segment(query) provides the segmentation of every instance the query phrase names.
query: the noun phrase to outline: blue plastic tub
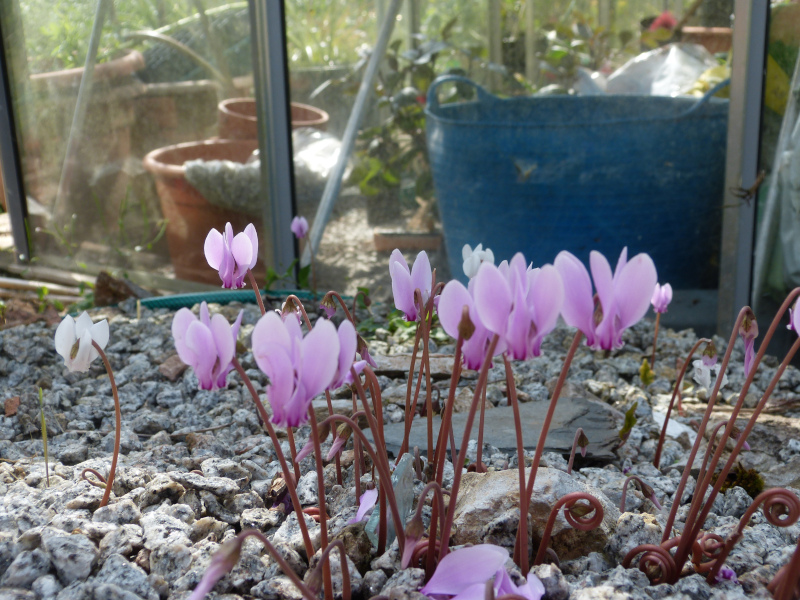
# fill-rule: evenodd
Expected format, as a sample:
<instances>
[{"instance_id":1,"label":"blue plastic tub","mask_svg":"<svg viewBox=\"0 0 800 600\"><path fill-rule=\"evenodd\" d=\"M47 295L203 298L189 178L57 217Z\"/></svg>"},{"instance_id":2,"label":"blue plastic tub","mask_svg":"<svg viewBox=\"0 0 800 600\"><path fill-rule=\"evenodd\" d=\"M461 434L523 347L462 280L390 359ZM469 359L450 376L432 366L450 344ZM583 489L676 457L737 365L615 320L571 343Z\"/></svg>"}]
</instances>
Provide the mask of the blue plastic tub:
<instances>
[{"instance_id":1,"label":"blue plastic tub","mask_svg":"<svg viewBox=\"0 0 800 600\"><path fill-rule=\"evenodd\" d=\"M630 255L646 251L654 259L660 280L678 288L711 288L717 286L727 127L728 100L711 97L718 87L701 99L646 96L560 96L499 99L466 78L447 75L436 80L429 89L426 112L428 148L452 276L464 279L461 256L462 245L482 243L492 249L498 262L521 250L535 266L552 262L559 251L568 249L588 265L589 251L596 249L606 255L613 266L622 247L628 245ZM440 105L437 90L443 83L455 81L473 86L478 93L475 101Z\"/></svg>"}]
</instances>

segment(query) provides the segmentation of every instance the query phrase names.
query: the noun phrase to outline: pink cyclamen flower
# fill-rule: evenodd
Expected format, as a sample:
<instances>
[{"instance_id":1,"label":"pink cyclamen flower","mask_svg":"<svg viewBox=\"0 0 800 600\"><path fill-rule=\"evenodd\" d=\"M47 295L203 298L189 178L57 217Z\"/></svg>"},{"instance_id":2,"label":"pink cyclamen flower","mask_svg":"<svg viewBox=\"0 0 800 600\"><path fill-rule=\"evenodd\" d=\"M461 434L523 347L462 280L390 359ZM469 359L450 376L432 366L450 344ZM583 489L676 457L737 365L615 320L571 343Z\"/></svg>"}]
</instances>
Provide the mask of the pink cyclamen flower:
<instances>
[{"instance_id":1,"label":"pink cyclamen flower","mask_svg":"<svg viewBox=\"0 0 800 600\"><path fill-rule=\"evenodd\" d=\"M214 587L219 580L231 571L238 561L241 553L242 540L240 535L223 543L213 556L201 580L190 596L188 600L202 600Z\"/></svg>"},{"instance_id":2,"label":"pink cyclamen flower","mask_svg":"<svg viewBox=\"0 0 800 600\"><path fill-rule=\"evenodd\" d=\"M176 312L172 325L172 332L178 354L182 361L192 367L198 379L200 388L207 390L216 390L227 386L227 375L233 368L232 363L235 353L237 336L244 311L240 312L233 326L219 313L210 318L207 303L203 301L200 306L200 316L199 320L188 308L183 308Z\"/></svg>"},{"instance_id":3,"label":"pink cyclamen flower","mask_svg":"<svg viewBox=\"0 0 800 600\"><path fill-rule=\"evenodd\" d=\"M302 216L295 216L292 221L290 226L291 232L295 235L297 239L301 239L305 238L308 233L309 229L309 225L307 219Z\"/></svg>"},{"instance_id":4,"label":"pink cyclamen flower","mask_svg":"<svg viewBox=\"0 0 800 600\"><path fill-rule=\"evenodd\" d=\"M450 553L440 562L428 583L420 590L423 594L433 597L453 598L453 600L484 600L486 583L494 575L493 587L496 597L508 594L517 594L529 600L540 600L545 591L541 581L534 575L529 575L528 580L520 586L515 585L505 570L504 565L508 558L508 553L504 548L489 544L482 544L456 550Z\"/></svg>"},{"instance_id":5,"label":"pink cyclamen flower","mask_svg":"<svg viewBox=\"0 0 800 600\"><path fill-rule=\"evenodd\" d=\"M595 251L590 253L591 279L586 268L577 257L564 250L555 258L555 267L561 275L565 290L565 298L562 315L567 324L578 328L587 338L587 345L594 349L612 350L623 347L622 332L640 320L647 312L657 280L656 268L648 254L641 253L627 261L627 248L623 248L613 276L609 263L603 255ZM592 278L599 298L599 305L596 313L592 291Z\"/></svg>"},{"instance_id":6,"label":"pink cyclamen flower","mask_svg":"<svg viewBox=\"0 0 800 600\"><path fill-rule=\"evenodd\" d=\"M671 285L667 283L662 286L657 283L653 292L651 303L655 313L663 313L667 312L667 308L671 301L673 296Z\"/></svg>"},{"instance_id":7,"label":"pink cyclamen flower","mask_svg":"<svg viewBox=\"0 0 800 600\"><path fill-rule=\"evenodd\" d=\"M396 248L391 254L389 263L393 295L396 308L405 313L407 321L415 321L419 319L418 307L415 302L415 290L420 289L423 304L427 302L430 297L432 284L432 271L427 254L423 250L418 254L411 269L400 251Z\"/></svg>"},{"instance_id":8,"label":"pink cyclamen flower","mask_svg":"<svg viewBox=\"0 0 800 600\"><path fill-rule=\"evenodd\" d=\"M85 372L89 370L91 362L100 355L91 342L96 342L101 349L105 348L109 339L109 328L108 323L105 319L95 324L85 310L75 321L70 315L66 315L58 327L55 334L55 346L57 353L63 357L67 368L73 372Z\"/></svg>"},{"instance_id":9,"label":"pink cyclamen flower","mask_svg":"<svg viewBox=\"0 0 800 600\"><path fill-rule=\"evenodd\" d=\"M348 524L358 523L364 519L367 515L376 505L378 497L378 488L374 488L365 491L360 497L359 502L359 507L356 515L348 521Z\"/></svg>"},{"instance_id":10,"label":"pink cyclamen flower","mask_svg":"<svg viewBox=\"0 0 800 600\"><path fill-rule=\"evenodd\" d=\"M244 287L244 278L249 270L255 266L258 258L258 239L255 227L251 224L247 225L244 231L234 236L232 227L230 223L226 223L224 234L214 229L209 232L205 241L204 248L205 257L212 268L218 270L222 283L222 287L228 289L238 289Z\"/></svg>"},{"instance_id":11,"label":"pink cyclamen flower","mask_svg":"<svg viewBox=\"0 0 800 600\"><path fill-rule=\"evenodd\" d=\"M259 367L269 378L267 393L273 413L272 422L278 425L295 427L304 424L308 418L308 409L314 396L318 395L331 385L339 364L340 341L335 326L328 320L318 319L313 329L303 336L298 317L293 313L287 314L284 321L276 312L267 312L258 322L253 330L252 339L253 354Z\"/></svg>"},{"instance_id":12,"label":"pink cyclamen flower","mask_svg":"<svg viewBox=\"0 0 800 600\"><path fill-rule=\"evenodd\" d=\"M464 305L468 307L469 315L473 331L469 339L463 341L462 349L464 364L467 369L477 370L481 368L486 352L490 337L490 333L480 320L472 293L474 289L474 278L467 288L457 280L453 280L447 283L442 292L437 310L441 324L446 333L454 338L458 339Z\"/></svg>"},{"instance_id":13,"label":"pink cyclamen flower","mask_svg":"<svg viewBox=\"0 0 800 600\"><path fill-rule=\"evenodd\" d=\"M728 580L734 583L739 583L736 574L734 570L728 567L722 566L715 576L715 580L718 584L724 580Z\"/></svg>"}]
</instances>

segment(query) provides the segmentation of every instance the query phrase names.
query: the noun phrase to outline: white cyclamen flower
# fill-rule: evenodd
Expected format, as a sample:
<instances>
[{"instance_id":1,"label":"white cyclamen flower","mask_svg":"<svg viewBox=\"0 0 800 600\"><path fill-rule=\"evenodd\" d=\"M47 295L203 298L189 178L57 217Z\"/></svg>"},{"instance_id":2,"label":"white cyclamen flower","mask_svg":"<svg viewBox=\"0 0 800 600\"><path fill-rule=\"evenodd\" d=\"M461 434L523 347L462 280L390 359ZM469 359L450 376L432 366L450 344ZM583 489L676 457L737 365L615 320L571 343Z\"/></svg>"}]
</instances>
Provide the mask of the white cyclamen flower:
<instances>
[{"instance_id":1,"label":"white cyclamen flower","mask_svg":"<svg viewBox=\"0 0 800 600\"><path fill-rule=\"evenodd\" d=\"M719 377L721 365L719 364L708 364L708 360L701 359L693 361L694 373L693 378L699 385L711 391L712 387L711 376L712 371L715 373L715 382L717 377ZM720 389L727 384L727 375L723 372Z\"/></svg>"},{"instance_id":2,"label":"white cyclamen flower","mask_svg":"<svg viewBox=\"0 0 800 600\"><path fill-rule=\"evenodd\" d=\"M464 273L471 279L475 277L481 264L484 262L494 264L494 256L492 250L488 248L483 251L482 244L478 244L473 251L469 244L465 244L462 250L463 266Z\"/></svg>"},{"instance_id":3,"label":"white cyclamen flower","mask_svg":"<svg viewBox=\"0 0 800 600\"><path fill-rule=\"evenodd\" d=\"M68 314L59 325L55 334L55 347L58 354L62 356L68 369L74 372L87 372L92 361L100 355L91 343L95 341L102 350L109 341L109 328L106 319L94 324L88 313L84 311L75 321Z\"/></svg>"}]
</instances>

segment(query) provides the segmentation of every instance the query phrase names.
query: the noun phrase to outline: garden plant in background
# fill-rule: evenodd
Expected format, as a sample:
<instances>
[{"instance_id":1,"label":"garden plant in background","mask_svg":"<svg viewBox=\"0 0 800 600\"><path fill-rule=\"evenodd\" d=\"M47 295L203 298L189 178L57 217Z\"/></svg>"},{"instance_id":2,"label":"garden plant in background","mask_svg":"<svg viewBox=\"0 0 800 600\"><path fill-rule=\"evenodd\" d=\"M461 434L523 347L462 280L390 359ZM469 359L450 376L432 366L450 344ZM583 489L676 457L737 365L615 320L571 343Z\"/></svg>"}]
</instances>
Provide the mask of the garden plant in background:
<instances>
[{"instance_id":1,"label":"garden plant in background","mask_svg":"<svg viewBox=\"0 0 800 600\"><path fill-rule=\"evenodd\" d=\"M490 250L464 248L465 273L472 274L468 287L456 280L439 284L425 252L419 253L411 267L399 251L393 252L389 262L395 306L416 329L406 389L404 436L396 462L386 454L382 390L364 341L356 332L355 315L337 292L328 292L321 303L325 314L313 323L300 300L290 295L280 310L267 310L253 276L258 243L252 224L235 237L228 224L222 233L212 229L204 245L210 267L219 271L224 286L237 288L249 277L262 313L251 334L253 360L269 380L265 389L269 412L236 355L242 312L233 325L201 303L198 317L186 308L176 312L171 326L179 357L194 370L200 388L213 391L227 386L229 373L235 370L249 392L281 468L278 478L288 497L282 505L294 512L306 558L319 557L303 582L261 531L245 529L221 545L191 597L200 600L238 563L246 537L258 539L305 598L350 598L351 581L343 541L330 539L324 463L334 459L337 485L350 486L359 508L351 522L359 523L371 509L377 556L383 555L394 541L401 568L422 568L421 592L436 597L502 597L540 600L546 588L530 569L555 553L549 543L556 520L562 517L574 529L585 531L598 527L606 517L602 502L588 490L567 493L555 501L539 540L531 539L528 518L547 435L572 362L583 339L589 349L609 353L624 346L623 334L645 315L652 301L657 311L666 307L664 288L658 288L656 266L646 253L629 258L624 248L613 271L605 256L592 251L589 271L571 252L559 252L552 265L532 266L521 253L495 266ZM710 509L765 405L785 368L800 346L800 337L776 370L743 430L736 426L743 402L775 329L788 310L791 329L800 329L796 302L800 288L788 296L756 351L757 324L749 307L742 309L720 365L712 342L700 339L693 347L675 383L673 403L694 352L706 343L694 375L709 389L709 401L686 467L670 503L661 544L644 544L629 550L622 563L627 567L640 554L638 565L654 584L677 582L687 561L711 583L734 579L724 562L752 516L762 505L769 524L788 528L800 519L800 500L789 490L774 488L759 494L728 539L702 531ZM504 365L507 401L513 413L517 456L519 517L511 557L525 578L511 578L505 566L510 550L491 543L453 550L450 541L464 471L488 474L482 456L484 420L489 372L496 363ZM559 317L577 330L550 396L532 462L524 461L522 420L512 361L524 361L541 356L543 340L555 329ZM56 330L56 348L70 370L86 371L98 355L106 364L117 408L117 438L102 505L109 500L119 448L120 416L116 385L103 349L109 337L107 322L93 323L85 312L75 321L68 315ZM745 382L729 418L716 426L710 437L680 536L672 533L694 460L711 417L738 334L744 338ZM436 318L455 340L453 369L437 435L433 435L433 388L429 338ZM424 470L420 449L414 449L415 472L424 482L413 516L392 480L411 451L409 436L418 406L428 425ZM452 421L458 383L464 369L477 371L463 432L455 432ZM296 488L313 456L318 506L304 509ZM800 573L788 566L779 571L769 587L783 600L793 597ZM643 478L633 474L624 481L619 512L625 512L628 485L631 481L659 514L663 509L654 489ZM343 389L352 397L350 416L335 413L330 392ZM577 447L584 456L591 444L581 428L577 430L567 471L570 475ZM467 467L467 452L480 402L476 460ZM295 441L296 429L309 427L308 442L298 451ZM313 408L312 399L324 393L327 406L326 417ZM310 535L306 514L319 523L319 539ZM444 479L449 447L453 467L451 482ZM354 453L347 465L339 458L350 442ZM291 228L300 238L305 231L299 218ZM730 442L734 447L720 470L723 451ZM338 572L330 561L334 550L342 563ZM337 302L346 318L335 326ZM321 447L330 437L333 443L326 457ZM658 467L664 432L653 463ZM365 419L371 440L357 424ZM627 411L633 423L637 403ZM426 398L418 402L424 384ZM287 441L279 441L278 427Z\"/></svg>"}]
</instances>

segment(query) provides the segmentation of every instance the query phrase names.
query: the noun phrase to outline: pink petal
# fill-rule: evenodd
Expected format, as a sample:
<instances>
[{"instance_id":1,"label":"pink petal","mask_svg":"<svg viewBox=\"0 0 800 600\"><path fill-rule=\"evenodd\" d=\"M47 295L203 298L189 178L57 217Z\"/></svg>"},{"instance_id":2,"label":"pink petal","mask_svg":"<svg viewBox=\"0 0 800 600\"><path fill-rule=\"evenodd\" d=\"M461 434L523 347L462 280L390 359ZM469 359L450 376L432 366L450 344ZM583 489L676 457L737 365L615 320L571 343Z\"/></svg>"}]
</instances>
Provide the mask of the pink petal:
<instances>
[{"instance_id":1,"label":"pink petal","mask_svg":"<svg viewBox=\"0 0 800 600\"><path fill-rule=\"evenodd\" d=\"M615 269L614 276L614 280L616 281L622 269L627 263L627 246L622 249Z\"/></svg>"},{"instance_id":2,"label":"pink petal","mask_svg":"<svg viewBox=\"0 0 800 600\"><path fill-rule=\"evenodd\" d=\"M523 360L527 358L528 346L528 337L531 321L527 306L523 285L521 281L519 272L512 268L510 275L513 280L512 288L514 295L514 305L506 325L504 338L509 352L512 358L518 360ZM523 272L522 277L527 278Z\"/></svg>"},{"instance_id":3,"label":"pink petal","mask_svg":"<svg viewBox=\"0 0 800 600\"><path fill-rule=\"evenodd\" d=\"M389 261L390 271L392 263L399 263L405 270L410 276L410 269L403 255L399 250L400 249L396 249L391 253Z\"/></svg>"},{"instance_id":4,"label":"pink petal","mask_svg":"<svg viewBox=\"0 0 800 600\"><path fill-rule=\"evenodd\" d=\"M224 252L224 245L222 233L213 228L208 234L205 240L204 247L204 254L210 266L217 271L222 263Z\"/></svg>"},{"instance_id":5,"label":"pink petal","mask_svg":"<svg viewBox=\"0 0 800 600\"><path fill-rule=\"evenodd\" d=\"M446 284L441 294L438 309L438 314L440 322L443 328L448 335L457 339L459 326L462 317L463 307L467 306L471 309L473 305L473 299L466 287L457 280L452 280Z\"/></svg>"},{"instance_id":6,"label":"pink petal","mask_svg":"<svg viewBox=\"0 0 800 600\"><path fill-rule=\"evenodd\" d=\"M186 345L185 338L188 329L192 322L197 322L197 317L187 308L181 308L174 315L171 329L176 348L183 361L186 362L183 358L189 351Z\"/></svg>"},{"instance_id":7,"label":"pink petal","mask_svg":"<svg viewBox=\"0 0 800 600\"><path fill-rule=\"evenodd\" d=\"M230 325L222 314L215 314L211 320L211 325L210 329L213 336L216 349L216 353L219 361L218 368L221 371L229 366L235 354L235 341L232 335Z\"/></svg>"},{"instance_id":8,"label":"pink petal","mask_svg":"<svg viewBox=\"0 0 800 600\"><path fill-rule=\"evenodd\" d=\"M604 317L611 312L611 306L613 302L614 294L614 281L609 263L603 255L595 250L590 253L590 264L592 276L599 300L603 310Z\"/></svg>"},{"instance_id":9,"label":"pink petal","mask_svg":"<svg viewBox=\"0 0 800 600\"><path fill-rule=\"evenodd\" d=\"M199 319L201 323L207 327L210 327L210 318L209 311L207 303L204 301L200 303L199 312Z\"/></svg>"},{"instance_id":10,"label":"pink petal","mask_svg":"<svg viewBox=\"0 0 800 600\"><path fill-rule=\"evenodd\" d=\"M326 457L327 462L328 461L332 460L337 453L341 451L344 446L347 439L336 436L334 440L330 449Z\"/></svg>"},{"instance_id":11,"label":"pink petal","mask_svg":"<svg viewBox=\"0 0 800 600\"><path fill-rule=\"evenodd\" d=\"M302 365L298 369L300 381L304 387L307 400L312 398L326 389L330 384L336 372L340 347L338 335L335 327L330 321L319 319L313 329L303 339L301 348L302 358Z\"/></svg>"},{"instance_id":12,"label":"pink petal","mask_svg":"<svg viewBox=\"0 0 800 600\"><path fill-rule=\"evenodd\" d=\"M503 567L509 556L508 551L501 547L489 544L481 544L450 552L438 565L432 577L420 591L426 595L438 594L455 595L476 583L485 583L499 568Z\"/></svg>"},{"instance_id":13,"label":"pink petal","mask_svg":"<svg viewBox=\"0 0 800 600\"><path fill-rule=\"evenodd\" d=\"M591 279L584 265L573 255L567 251L563 251L555 258L554 265L562 280L564 289L564 301L562 309L562 315L566 323L571 326L576 327L586 335L588 345L592 345L594 341L594 308Z\"/></svg>"},{"instance_id":14,"label":"pink petal","mask_svg":"<svg viewBox=\"0 0 800 600\"><path fill-rule=\"evenodd\" d=\"M373 508L376 505L378 497L378 488L373 488L375 489L366 490L361 496L359 500L359 507L357 513L348 523L350 524L360 522L366 516L367 512Z\"/></svg>"},{"instance_id":15,"label":"pink petal","mask_svg":"<svg viewBox=\"0 0 800 600\"><path fill-rule=\"evenodd\" d=\"M649 255L642 253L633 257L623 268L615 285L614 293L619 319L619 329L625 329L636 323L647 313L654 288L657 282L657 275L655 266Z\"/></svg>"},{"instance_id":16,"label":"pink petal","mask_svg":"<svg viewBox=\"0 0 800 600\"><path fill-rule=\"evenodd\" d=\"M412 287L412 282L410 273L406 271L400 263L396 262L390 262L390 272L392 280L392 290L396 308L404 313L409 321L414 321L417 317L417 310L414 303L414 287Z\"/></svg>"},{"instance_id":17,"label":"pink petal","mask_svg":"<svg viewBox=\"0 0 800 600\"><path fill-rule=\"evenodd\" d=\"M295 371L291 360L285 352L279 350L271 353L266 361L259 363L259 367L270 378L267 387L267 397L273 412L273 423L286 426L286 407L294 394L294 381Z\"/></svg>"},{"instance_id":18,"label":"pink petal","mask_svg":"<svg viewBox=\"0 0 800 600\"><path fill-rule=\"evenodd\" d=\"M212 371L217 358L214 346L214 340L211 331L198 320L189 325L185 336L186 347L190 354L186 358L181 356L182 360L193 367L202 389L211 389L214 383Z\"/></svg>"},{"instance_id":19,"label":"pink petal","mask_svg":"<svg viewBox=\"0 0 800 600\"><path fill-rule=\"evenodd\" d=\"M544 265L532 279L531 288L528 298L532 318L536 326L537 332L533 342L533 355L538 355L542 339L555 328L564 303L565 293L561 277L555 267L551 265Z\"/></svg>"},{"instance_id":20,"label":"pink petal","mask_svg":"<svg viewBox=\"0 0 800 600\"><path fill-rule=\"evenodd\" d=\"M475 278L474 291L474 300L478 315L485 328L494 333L501 335L505 334L512 305L511 291L507 281L499 269L488 263L484 263Z\"/></svg>"},{"instance_id":21,"label":"pink petal","mask_svg":"<svg viewBox=\"0 0 800 600\"><path fill-rule=\"evenodd\" d=\"M257 262L258 258L258 237L256 229L253 224L248 224L245 229L244 233L250 240L251 247L252 251L252 258L248 268L252 269Z\"/></svg>"},{"instance_id":22,"label":"pink petal","mask_svg":"<svg viewBox=\"0 0 800 600\"><path fill-rule=\"evenodd\" d=\"M267 367L273 353L279 351L286 356L291 355L292 342L284 322L277 313L270 311L260 318L253 330L252 337L252 346L254 357L260 369L269 375Z\"/></svg>"},{"instance_id":23,"label":"pink petal","mask_svg":"<svg viewBox=\"0 0 800 600\"><path fill-rule=\"evenodd\" d=\"M418 289L422 292L423 300L427 300L430 294L432 279L432 269L427 255L425 251L421 251L417 256L411 271L411 283L412 291Z\"/></svg>"},{"instance_id":24,"label":"pink petal","mask_svg":"<svg viewBox=\"0 0 800 600\"><path fill-rule=\"evenodd\" d=\"M242 271L248 269L253 257L253 251L250 239L245 233L238 233L233 239L231 246L231 250L235 261Z\"/></svg>"}]
</instances>

